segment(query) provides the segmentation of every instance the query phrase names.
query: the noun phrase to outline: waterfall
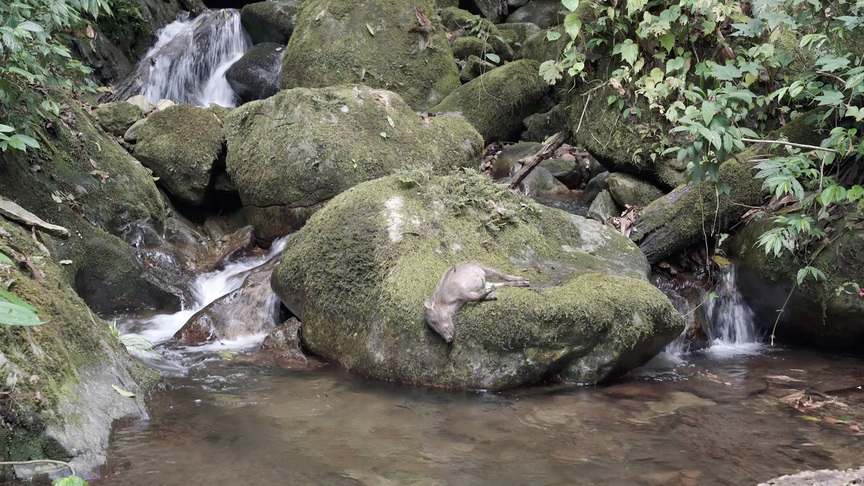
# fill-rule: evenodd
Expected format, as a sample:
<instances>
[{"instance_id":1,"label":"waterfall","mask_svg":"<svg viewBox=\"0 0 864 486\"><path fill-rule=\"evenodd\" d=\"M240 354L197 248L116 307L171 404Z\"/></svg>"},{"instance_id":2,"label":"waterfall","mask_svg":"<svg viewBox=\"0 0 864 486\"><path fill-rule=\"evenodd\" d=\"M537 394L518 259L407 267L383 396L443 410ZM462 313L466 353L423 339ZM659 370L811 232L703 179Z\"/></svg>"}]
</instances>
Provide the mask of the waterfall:
<instances>
[{"instance_id":1,"label":"waterfall","mask_svg":"<svg viewBox=\"0 0 864 486\"><path fill-rule=\"evenodd\" d=\"M154 105L161 99L169 99L177 103L206 106L212 103L228 107L236 107L237 97L225 78L225 71L251 47L251 42L240 22L239 12L232 9L207 11L192 19L182 18L167 25L158 32L157 42L147 53L142 63L149 63L149 74L141 92Z\"/></svg>"},{"instance_id":2,"label":"waterfall","mask_svg":"<svg viewBox=\"0 0 864 486\"><path fill-rule=\"evenodd\" d=\"M754 313L748 305L736 284L736 268L731 264L725 269L720 271L714 291L715 297L706 296L704 307L708 325L704 330L708 336L711 344L709 352L720 355L733 354L746 354L756 352L761 348L760 339L756 330L754 319Z\"/></svg>"}]
</instances>

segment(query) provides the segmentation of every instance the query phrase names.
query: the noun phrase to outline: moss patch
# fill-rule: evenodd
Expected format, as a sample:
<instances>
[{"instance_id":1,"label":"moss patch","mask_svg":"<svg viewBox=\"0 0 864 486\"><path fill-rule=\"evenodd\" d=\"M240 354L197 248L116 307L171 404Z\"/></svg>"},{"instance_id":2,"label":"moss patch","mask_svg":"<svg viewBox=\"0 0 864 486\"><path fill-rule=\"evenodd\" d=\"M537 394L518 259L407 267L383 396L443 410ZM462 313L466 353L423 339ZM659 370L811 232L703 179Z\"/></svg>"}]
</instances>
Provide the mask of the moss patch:
<instances>
[{"instance_id":1,"label":"moss patch","mask_svg":"<svg viewBox=\"0 0 864 486\"><path fill-rule=\"evenodd\" d=\"M473 173L460 173L442 177L410 172L361 184L333 199L290 241L282 264L274 274L274 288L292 312L303 314L303 343L316 353L373 377L437 386L498 389L533 383L555 374L580 357L588 356L600 341L619 351L616 357L646 353L645 341L671 339L684 327L668 300L645 280L647 265L639 251L625 238L599 224L533 203ZM449 348L422 321L423 305L448 267L465 260L479 261L508 273L530 277L535 289L504 288L496 302L466 304L456 317L456 343ZM584 372L579 380L596 381L613 375L612 368L592 376ZM630 326L635 314L645 326Z\"/></svg>"}]
</instances>

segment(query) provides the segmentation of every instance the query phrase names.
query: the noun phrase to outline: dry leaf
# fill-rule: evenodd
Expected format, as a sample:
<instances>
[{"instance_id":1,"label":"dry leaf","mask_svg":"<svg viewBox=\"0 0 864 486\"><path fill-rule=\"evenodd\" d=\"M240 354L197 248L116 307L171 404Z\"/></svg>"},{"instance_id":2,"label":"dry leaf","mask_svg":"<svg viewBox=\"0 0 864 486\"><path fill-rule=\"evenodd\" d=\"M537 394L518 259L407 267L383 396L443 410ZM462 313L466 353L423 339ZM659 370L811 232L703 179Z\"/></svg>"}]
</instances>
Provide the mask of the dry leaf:
<instances>
[{"instance_id":1,"label":"dry leaf","mask_svg":"<svg viewBox=\"0 0 864 486\"><path fill-rule=\"evenodd\" d=\"M802 380L797 379L784 375L770 375L765 377L768 379L786 382L801 382Z\"/></svg>"},{"instance_id":2,"label":"dry leaf","mask_svg":"<svg viewBox=\"0 0 864 486\"><path fill-rule=\"evenodd\" d=\"M369 32L372 36L375 36L375 32L371 25L368 23L366 23L366 27Z\"/></svg>"},{"instance_id":3,"label":"dry leaf","mask_svg":"<svg viewBox=\"0 0 864 486\"><path fill-rule=\"evenodd\" d=\"M326 9L324 9L316 15L315 19L316 21L320 21L326 14Z\"/></svg>"},{"instance_id":4,"label":"dry leaf","mask_svg":"<svg viewBox=\"0 0 864 486\"><path fill-rule=\"evenodd\" d=\"M94 159L90 158L89 161L90 165L95 169L99 169L98 165Z\"/></svg>"},{"instance_id":5,"label":"dry leaf","mask_svg":"<svg viewBox=\"0 0 864 486\"><path fill-rule=\"evenodd\" d=\"M61 260L59 263L59 264L64 265L70 265L74 262L71 260Z\"/></svg>"},{"instance_id":6,"label":"dry leaf","mask_svg":"<svg viewBox=\"0 0 864 486\"><path fill-rule=\"evenodd\" d=\"M135 397L135 394L126 390L120 388L115 385L111 385L114 390L119 394L124 397L130 398Z\"/></svg>"},{"instance_id":7,"label":"dry leaf","mask_svg":"<svg viewBox=\"0 0 864 486\"><path fill-rule=\"evenodd\" d=\"M431 22L426 15L424 15L415 5L414 12L417 19L420 24L430 30L432 26Z\"/></svg>"},{"instance_id":8,"label":"dry leaf","mask_svg":"<svg viewBox=\"0 0 864 486\"><path fill-rule=\"evenodd\" d=\"M87 37L93 40L96 36L96 34L92 26L93 25L87 25L86 32Z\"/></svg>"}]
</instances>

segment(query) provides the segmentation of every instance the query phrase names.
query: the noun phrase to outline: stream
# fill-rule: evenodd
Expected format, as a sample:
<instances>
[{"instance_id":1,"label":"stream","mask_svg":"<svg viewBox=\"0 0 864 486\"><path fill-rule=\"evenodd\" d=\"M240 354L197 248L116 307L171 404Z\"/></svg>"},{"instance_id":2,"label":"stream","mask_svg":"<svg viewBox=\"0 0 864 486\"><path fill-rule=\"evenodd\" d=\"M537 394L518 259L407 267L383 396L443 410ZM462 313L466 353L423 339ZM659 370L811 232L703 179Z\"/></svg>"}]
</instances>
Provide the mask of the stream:
<instances>
[{"instance_id":1,"label":"stream","mask_svg":"<svg viewBox=\"0 0 864 486\"><path fill-rule=\"evenodd\" d=\"M339 485L463 484L538 485L591 484L751 484L800 470L858 466L864 454L862 434L842 425L816 422L779 399L798 389L829 391L848 407L845 419L862 420L854 411L864 407L864 361L855 357L766 347L758 343L751 314L736 289L733 269L717 279L716 296L704 309L710 320L710 348L683 354L674 343L650 363L609 386L543 386L500 393L465 392L407 387L364 379L329 365L283 368L264 360L256 349L264 336L197 347L177 347L167 340L192 312L125 320L123 328L161 344L145 360L167 375L167 390L153 398L151 420L117 426L112 439L108 464L92 485L316 484ZM282 250L278 243L268 255L242 260L194 281L197 308L240 285L244 274Z\"/></svg>"}]
</instances>

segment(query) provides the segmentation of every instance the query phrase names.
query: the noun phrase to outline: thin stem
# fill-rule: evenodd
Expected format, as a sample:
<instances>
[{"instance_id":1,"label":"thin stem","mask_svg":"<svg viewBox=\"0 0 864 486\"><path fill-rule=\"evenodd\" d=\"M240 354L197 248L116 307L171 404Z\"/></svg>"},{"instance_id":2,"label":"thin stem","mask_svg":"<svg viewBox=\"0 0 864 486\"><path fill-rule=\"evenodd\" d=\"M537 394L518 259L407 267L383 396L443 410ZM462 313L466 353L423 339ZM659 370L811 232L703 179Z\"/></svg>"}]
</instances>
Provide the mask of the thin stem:
<instances>
[{"instance_id":1,"label":"thin stem","mask_svg":"<svg viewBox=\"0 0 864 486\"><path fill-rule=\"evenodd\" d=\"M794 147L835 153L837 154L841 154L841 152L837 150L828 148L805 144L802 144L779 140L761 140L757 139L741 138L742 141L753 143L770 144L777 144L790 146Z\"/></svg>"}]
</instances>

